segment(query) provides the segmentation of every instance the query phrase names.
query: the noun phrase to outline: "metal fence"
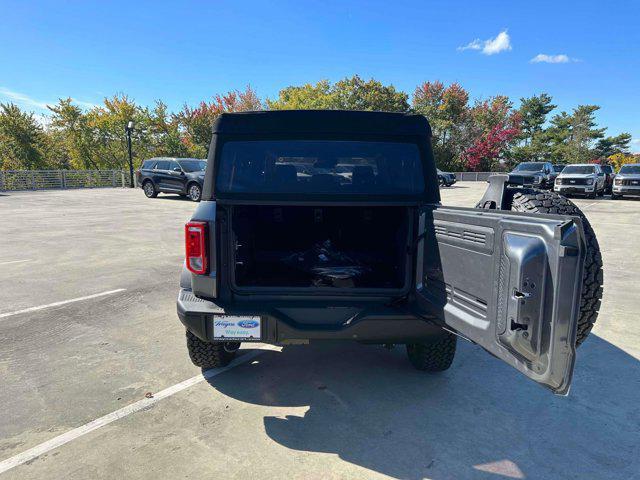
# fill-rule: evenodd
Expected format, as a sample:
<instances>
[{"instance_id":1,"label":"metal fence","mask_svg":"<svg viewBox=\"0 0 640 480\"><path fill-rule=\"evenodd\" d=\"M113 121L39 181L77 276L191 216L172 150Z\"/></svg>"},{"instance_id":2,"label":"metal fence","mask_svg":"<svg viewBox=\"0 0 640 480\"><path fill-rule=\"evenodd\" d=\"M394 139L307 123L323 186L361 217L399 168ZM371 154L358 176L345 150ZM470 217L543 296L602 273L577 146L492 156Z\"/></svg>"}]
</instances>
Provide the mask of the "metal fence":
<instances>
[{"instance_id":1,"label":"metal fence","mask_svg":"<svg viewBox=\"0 0 640 480\"><path fill-rule=\"evenodd\" d=\"M130 185L128 173L120 170L15 170L13 171L0 171L0 191L31 190L58 189L87 188L112 187L126 187Z\"/></svg>"},{"instance_id":2,"label":"metal fence","mask_svg":"<svg viewBox=\"0 0 640 480\"><path fill-rule=\"evenodd\" d=\"M505 172L454 172L455 176L458 181L488 181L489 176Z\"/></svg>"},{"instance_id":3,"label":"metal fence","mask_svg":"<svg viewBox=\"0 0 640 480\"><path fill-rule=\"evenodd\" d=\"M0 191L31 190L88 188L111 187L128 187L130 184L128 172L117 170L17 170L13 171L0 171ZM454 172L458 181L486 181L489 176L500 172Z\"/></svg>"}]
</instances>

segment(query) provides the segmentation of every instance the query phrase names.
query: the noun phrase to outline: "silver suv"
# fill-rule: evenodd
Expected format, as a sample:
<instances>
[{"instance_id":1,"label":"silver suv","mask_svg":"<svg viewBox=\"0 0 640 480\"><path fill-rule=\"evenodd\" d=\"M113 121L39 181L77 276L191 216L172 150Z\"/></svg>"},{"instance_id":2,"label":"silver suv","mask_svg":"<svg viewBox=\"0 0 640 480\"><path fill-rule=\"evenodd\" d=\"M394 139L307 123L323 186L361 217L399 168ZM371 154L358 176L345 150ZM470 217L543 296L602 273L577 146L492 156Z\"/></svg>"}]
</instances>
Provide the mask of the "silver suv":
<instances>
[{"instance_id":1,"label":"silver suv","mask_svg":"<svg viewBox=\"0 0 640 480\"><path fill-rule=\"evenodd\" d=\"M592 198L603 195L605 191L605 175L600 166L596 164L572 164L565 167L555 181L554 191L563 195L576 194L587 195Z\"/></svg>"},{"instance_id":2,"label":"silver suv","mask_svg":"<svg viewBox=\"0 0 640 480\"><path fill-rule=\"evenodd\" d=\"M622 166L614 181L612 193L612 199L620 198L624 195L640 195L640 163L636 164L629 164Z\"/></svg>"}]
</instances>

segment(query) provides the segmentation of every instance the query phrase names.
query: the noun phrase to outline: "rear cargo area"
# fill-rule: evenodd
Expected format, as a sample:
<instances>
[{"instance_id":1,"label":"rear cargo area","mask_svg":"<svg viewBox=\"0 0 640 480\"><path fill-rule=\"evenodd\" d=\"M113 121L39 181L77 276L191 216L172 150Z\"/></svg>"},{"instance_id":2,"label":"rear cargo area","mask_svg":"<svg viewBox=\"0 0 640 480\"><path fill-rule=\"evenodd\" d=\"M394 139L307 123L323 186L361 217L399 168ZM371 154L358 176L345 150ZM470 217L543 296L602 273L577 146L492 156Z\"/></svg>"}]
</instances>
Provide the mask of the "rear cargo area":
<instances>
[{"instance_id":1,"label":"rear cargo area","mask_svg":"<svg viewBox=\"0 0 640 480\"><path fill-rule=\"evenodd\" d=\"M254 206L233 206L232 220L233 242L232 252L236 287L308 288L321 287L341 289L401 289L406 285L410 224L410 207L382 206L378 207L342 206L321 207L311 206Z\"/></svg>"}]
</instances>

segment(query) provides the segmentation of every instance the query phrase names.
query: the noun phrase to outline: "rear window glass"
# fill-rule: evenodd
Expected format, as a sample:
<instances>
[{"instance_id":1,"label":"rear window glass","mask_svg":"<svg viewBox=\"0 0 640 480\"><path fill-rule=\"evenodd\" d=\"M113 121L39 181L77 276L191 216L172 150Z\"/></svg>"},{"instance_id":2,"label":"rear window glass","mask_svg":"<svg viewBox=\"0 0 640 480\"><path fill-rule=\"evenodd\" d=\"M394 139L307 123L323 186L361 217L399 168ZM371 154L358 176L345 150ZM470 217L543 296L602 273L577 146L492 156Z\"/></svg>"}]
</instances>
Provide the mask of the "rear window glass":
<instances>
[{"instance_id":1,"label":"rear window glass","mask_svg":"<svg viewBox=\"0 0 640 480\"><path fill-rule=\"evenodd\" d=\"M419 150L416 144L392 142L278 140L274 141L229 141L224 144L218 169L217 190L221 192L284 193L389 194L421 194L425 189Z\"/></svg>"},{"instance_id":2,"label":"rear window glass","mask_svg":"<svg viewBox=\"0 0 640 480\"><path fill-rule=\"evenodd\" d=\"M154 166L156 162L156 160L145 160L143 163L143 169L152 169Z\"/></svg>"}]
</instances>

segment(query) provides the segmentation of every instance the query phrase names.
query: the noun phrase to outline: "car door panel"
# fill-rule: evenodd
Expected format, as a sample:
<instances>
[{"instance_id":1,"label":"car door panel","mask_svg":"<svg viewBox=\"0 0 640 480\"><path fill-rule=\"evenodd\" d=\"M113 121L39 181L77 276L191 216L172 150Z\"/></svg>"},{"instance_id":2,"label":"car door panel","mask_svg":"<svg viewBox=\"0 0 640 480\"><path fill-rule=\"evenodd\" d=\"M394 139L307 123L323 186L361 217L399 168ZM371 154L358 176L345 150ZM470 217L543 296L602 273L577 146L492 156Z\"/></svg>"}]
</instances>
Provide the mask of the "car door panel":
<instances>
[{"instance_id":1,"label":"car door panel","mask_svg":"<svg viewBox=\"0 0 640 480\"><path fill-rule=\"evenodd\" d=\"M179 192L185 191L184 178L184 174L181 169L180 165L175 161L170 161L167 172L167 188L174 191ZM180 171L175 171L174 168L180 168Z\"/></svg>"},{"instance_id":2,"label":"car door panel","mask_svg":"<svg viewBox=\"0 0 640 480\"><path fill-rule=\"evenodd\" d=\"M560 394L565 394L569 391L575 358L575 341L584 254L584 239L580 219L548 215L536 215L511 212L433 206L423 209L420 218L421 237L418 242L418 263L416 267L416 296L421 312L434 318L444 326L473 341L535 381Z\"/></svg>"},{"instance_id":3,"label":"car door panel","mask_svg":"<svg viewBox=\"0 0 640 480\"><path fill-rule=\"evenodd\" d=\"M157 188L163 191L167 190L168 184L168 168L169 162L165 160L160 160L155 165L153 174L154 182Z\"/></svg>"}]
</instances>

